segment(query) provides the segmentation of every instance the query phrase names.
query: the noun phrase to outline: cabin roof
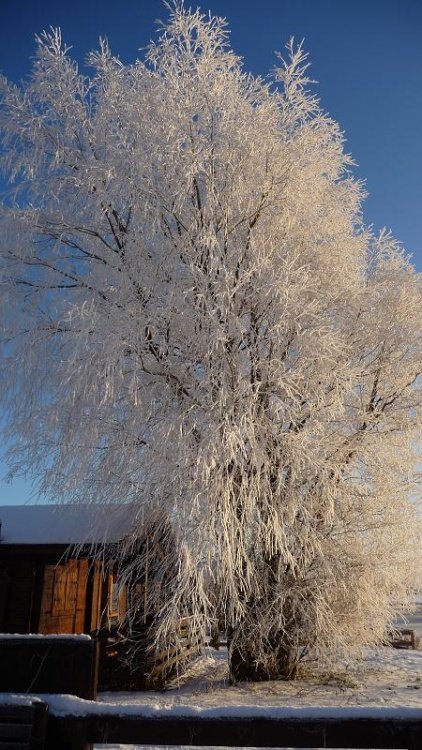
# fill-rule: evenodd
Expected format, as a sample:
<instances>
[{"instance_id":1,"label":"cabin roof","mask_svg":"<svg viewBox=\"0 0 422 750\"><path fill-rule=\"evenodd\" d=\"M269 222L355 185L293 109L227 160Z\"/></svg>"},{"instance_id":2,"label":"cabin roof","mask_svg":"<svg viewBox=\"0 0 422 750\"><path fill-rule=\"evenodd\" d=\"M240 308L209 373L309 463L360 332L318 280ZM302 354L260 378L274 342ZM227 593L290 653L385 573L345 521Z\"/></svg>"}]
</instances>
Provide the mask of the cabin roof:
<instances>
[{"instance_id":1,"label":"cabin roof","mask_svg":"<svg viewBox=\"0 0 422 750\"><path fill-rule=\"evenodd\" d=\"M0 506L0 547L8 545L56 545L116 543L130 533L136 520L136 509L130 505L87 504L57 505L42 505Z\"/></svg>"}]
</instances>

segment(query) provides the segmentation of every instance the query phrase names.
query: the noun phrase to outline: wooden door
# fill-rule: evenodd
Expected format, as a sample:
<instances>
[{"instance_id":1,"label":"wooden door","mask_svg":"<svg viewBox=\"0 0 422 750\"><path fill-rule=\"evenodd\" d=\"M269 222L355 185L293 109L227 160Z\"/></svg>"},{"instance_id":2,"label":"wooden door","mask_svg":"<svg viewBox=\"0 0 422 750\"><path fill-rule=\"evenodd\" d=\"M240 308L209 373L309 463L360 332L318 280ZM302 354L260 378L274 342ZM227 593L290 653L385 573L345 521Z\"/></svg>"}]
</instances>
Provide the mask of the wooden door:
<instances>
[{"instance_id":1,"label":"wooden door","mask_svg":"<svg viewBox=\"0 0 422 750\"><path fill-rule=\"evenodd\" d=\"M39 632L45 634L60 633L71 634L84 632L88 571L88 559L72 559L61 565L51 565L45 567L39 627Z\"/></svg>"}]
</instances>

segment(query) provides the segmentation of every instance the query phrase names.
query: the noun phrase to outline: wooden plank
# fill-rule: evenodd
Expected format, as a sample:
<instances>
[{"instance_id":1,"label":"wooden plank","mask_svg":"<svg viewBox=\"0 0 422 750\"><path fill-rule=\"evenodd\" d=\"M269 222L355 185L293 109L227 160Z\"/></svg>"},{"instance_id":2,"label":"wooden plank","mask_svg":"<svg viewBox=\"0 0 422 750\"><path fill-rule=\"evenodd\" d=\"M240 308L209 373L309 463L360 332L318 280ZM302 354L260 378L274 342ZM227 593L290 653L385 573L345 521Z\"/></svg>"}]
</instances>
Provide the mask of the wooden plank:
<instances>
[{"instance_id":1,"label":"wooden plank","mask_svg":"<svg viewBox=\"0 0 422 750\"><path fill-rule=\"evenodd\" d=\"M150 672L151 677L157 677L170 670L174 666L179 663L180 664L190 658L194 654L198 652L201 648L201 644L197 644L199 645L194 646L188 650L187 649L170 659L165 661L165 662L154 665Z\"/></svg>"},{"instance_id":2,"label":"wooden plank","mask_svg":"<svg viewBox=\"0 0 422 750\"><path fill-rule=\"evenodd\" d=\"M44 702L38 702L34 704L34 709L35 713L32 727L31 750L45 750L45 742L47 730L48 708Z\"/></svg>"},{"instance_id":3,"label":"wooden plank","mask_svg":"<svg viewBox=\"0 0 422 750\"><path fill-rule=\"evenodd\" d=\"M51 620L53 603L53 599L55 575L55 566L49 565L45 566L43 584L40 615L39 628L39 632L43 634L47 634L51 632Z\"/></svg>"},{"instance_id":4,"label":"wooden plank","mask_svg":"<svg viewBox=\"0 0 422 750\"><path fill-rule=\"evenodd\" d=\"M16 704L8 705L0 704L0 750L44 750L45 742L47 719L47 704L40 702L22 705Z\"/></svg>"},{"instance_id":5,"label":"wooden plank","mask_svg":"<svg viewBox=\"0 0 422 750\"><path fill-rule=\"evenodd\" d=\"M163 661L185 651L202 645L201 640L200 642L199 638L191 641L173 645L164 650L154 654L154 661L159 662Z\"/></svg>"},{"instance_id":6,"label":"wooden plank","mask_svg":"<svg viewBox=\"0 0 422 750\"><path fill-rule=\"evenodd\" d=\"M122 586L124 587L120 590L119 597L118 612L118 616L119 622L123 622L126 616L127 610L127 586Z\"/></svg>"},{"instance_id":7,"label":"wooden plank","mask_svg":"<svg viewBox=\"0 0 422 750\"><path fill-rule=\"evenodd\" d=\"M32 722L28 724L24 723L5 723L0 719L0 738L9 740L14 739L30 739L32 732Z\"/></svg>"},{"instance_id":8,"label":"wooden plank","mask_svg":"<svg viewBox=\"0 0 422 750\"><path fill-rule=\"evenodd\" d=\"M70 716L64 717L60 717L49 716L45 750L91 750L93 743L88 741L88 735L91 723L86 717L74 717Z\"/></svg>"},{"instance_id":9,"label":"wooden plank","mask_svg":"<svg viewBox=\"0 0 422 750\"><path fill-rule=\"evenodd\" d=\"M118 588L118 583L113 572L109 572L107 579L107 611L108 627L110 628L119 618L119 611Z\"/></svg>"},{"instance_id":10,"label":"wooden plank","mask_svg":"<svg viewBox=\"0 0 422 750\"><path fill-rule=\"evenodd\" d=\"M16 721L22 721L26 719L28 723L32 723L34 712L34 705L0 704L0 722L5 721L15 722Z\"/></svg>"},{"instance_id":11,"label":"wooden plank","mask_svg":"<svg viewBox=\"0 0 422 750\"><path fill-rule=\"evenodd\" d=\"M393 635L390 641L390 645L395 648L408 649L416 650L416 635L414 630L410 629L401 629Z\"/></svg>"},{"instance_id":12,"label":"wooden plank","mask_svg":"<svg viewBox=\"0 0 422 750\"><path fill-rule=\"evenodd\" d=\"M67 571L65 565L57 565L54 570L52 601L50 613L52 618L58 618L66 609L66 603L68 594L67 589Z\"/></svg>"},{"instance_id":13,"label":"wooden plank","mask_svg":"<svg viewBox=\"0 0 422 750\"><path fill-rule=\"evenodd\" d=\"M210 719L196 717L182 718L159 716L155 718L138 718L133 716L103 715L80 717L50 717L51 734L55 744L48 745L48 750L78 750L85 745L71 745L71 738L78 735L84 743L95 742L162 745L184 745L242 747L283 747L368 748L387 750L402 748L409 750L422 750L422 710L419 717L398 719L350 718L308 719L304 717L293 719L223 717Z\"/></svg>"},{"instance_id":14,"label":"wooden plank","mask_svg":"<svg viewBox=\"0 0 422 750\"><path fill-rule=\"evenodd\" d=\"M73 633L82 633L84 630L86 601L89 567L89 563L87 559L80 559L76 561L77 565L75 572L76 574L75 608L73 629Z\"/></svg>"},{"instance_id":15,"label":"wooden plank","mask_svg":"<svg viewBox=\"0 0 422 750\"><path fill-rule=\"evenodd\" d=\"M182 651L179 645L174 645L153 655L153 658L155 662L159 663L173 657Z\"/></svg>"},{"instance_id":16,"label":"wooden plank","mask_svg":"<svg viewBox=\"0 0 422 750\"><path fill-rule=\"evenodd\" d=\"M10 581L10 577L6 569L0 569L0 630L3 629L6 617L6 609L8 598L9 587Z\"/></svg>"},{"instance_id":17,"label":"wooden plank","mask_svg":"<svg viewBox=\"0 0 422 750\"><path fill-rule=\"evenodd\" d=\"M52 633L61 634L74 634L74 612L68 612L70 613L63 614L51 619Z\"/></svg>"},{"instance_id":18,"label":"wooden plank","mask_svg":"<svg viewBox=\"0 0 422 750\"><path fill-rule=\"evenodd\" d=\"M24 557L24 559L14 560L9 569L10 577L10 582L7 600L7 605L3 625L4 632L24 633L29 632L32 599L35 574L35 570L31 561Z\"/></svg>"},{"instance_id":19,"label":"wooden plank","mask_svg":"<svg viewBox=\"0 0 422 750\"><path fill-rule=\"evenodd\" d=\"M100 627L101 588L102 580L100 562L95 561L93 567L92 575L93 577L90 621L90 631L98 630Z\"/></svg>"}]
</instances>

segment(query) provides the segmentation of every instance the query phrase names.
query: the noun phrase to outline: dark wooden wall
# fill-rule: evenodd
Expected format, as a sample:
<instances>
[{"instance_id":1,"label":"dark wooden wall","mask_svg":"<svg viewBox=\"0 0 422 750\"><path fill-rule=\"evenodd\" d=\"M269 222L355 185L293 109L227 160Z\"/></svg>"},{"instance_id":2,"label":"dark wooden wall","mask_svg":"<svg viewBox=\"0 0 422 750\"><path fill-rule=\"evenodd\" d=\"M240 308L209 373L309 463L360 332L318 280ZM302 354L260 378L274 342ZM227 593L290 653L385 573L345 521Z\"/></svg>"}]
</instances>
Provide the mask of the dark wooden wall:
<instances>
[{"instance_id":1,"label":"dark wooden wall","mask_svg":"<svg viewBox=\"0 0 422 750\"><path fill-rule=\"evenodd\" d=\"M36 605L36 592L40 587L43 571L39 564L38 560L26 555L21 555L15 559L8 557L6 561L0 560L0 565L2 585L2 592L0 596L0 605L2 609L0 613L0 621L3 632L18 633L29 633L36 624L34 620Z\"/></svg>"},{"instance_id":2,"label":"dark wooden wall","mask_svg":"<svg viewBox=\"0 0 422 750\"><path fill-rule=\"evenodd\" d=\"M107 609L110 573L104 574L102 566L99 562L93 562L87 558L66 558L66 548L35 548L31 550L0 547L0 632L13 633L42 633L46 634L61 633L90 633L107 625L108 607Z\"/></svg>"}]
</instances>

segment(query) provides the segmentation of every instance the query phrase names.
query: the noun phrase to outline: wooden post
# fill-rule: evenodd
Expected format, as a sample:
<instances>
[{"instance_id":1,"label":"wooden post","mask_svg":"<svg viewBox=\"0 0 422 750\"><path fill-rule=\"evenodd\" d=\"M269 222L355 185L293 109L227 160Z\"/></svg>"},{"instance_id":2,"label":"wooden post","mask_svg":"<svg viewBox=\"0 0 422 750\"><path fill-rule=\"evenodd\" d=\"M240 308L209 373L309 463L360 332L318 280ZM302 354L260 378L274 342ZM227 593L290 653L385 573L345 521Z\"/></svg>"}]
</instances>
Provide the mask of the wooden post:
<instances>
[{"instance_id":1,"label":"wooden post","mask_svg":"<svg viewBox=\"0 0 422 750\"><path fill-rule=\"evenodd\" d=\"M83 717L74 717L70 716L62 717L54 717L50 715L48 722L48 727L45 748L45 750L92 750L93 744L88 740L89 732L89 727L87 719Z\"/></svg>"}]
</instances>

